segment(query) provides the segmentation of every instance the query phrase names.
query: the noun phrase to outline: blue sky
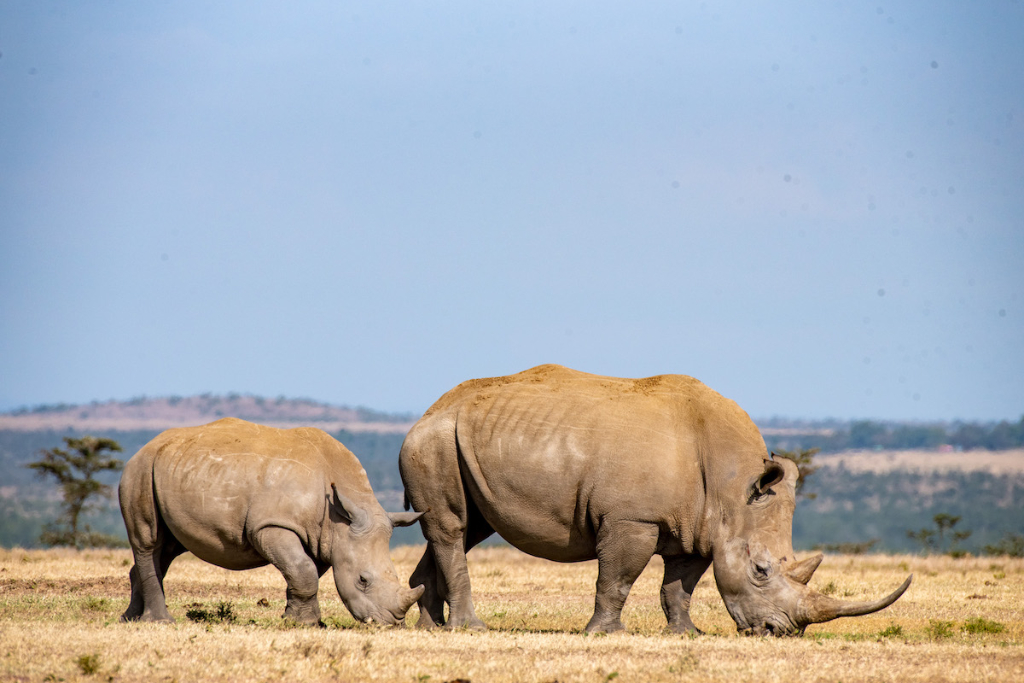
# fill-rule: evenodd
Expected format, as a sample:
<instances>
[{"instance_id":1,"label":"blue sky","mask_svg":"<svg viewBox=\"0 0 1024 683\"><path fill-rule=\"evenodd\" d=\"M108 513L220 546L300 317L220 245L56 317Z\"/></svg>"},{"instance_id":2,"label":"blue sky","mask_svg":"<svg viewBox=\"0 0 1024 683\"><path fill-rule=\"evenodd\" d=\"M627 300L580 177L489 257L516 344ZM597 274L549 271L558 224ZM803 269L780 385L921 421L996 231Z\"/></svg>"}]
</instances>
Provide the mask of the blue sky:
<instances>
[{"instance_id":1,"label":"blue sky","mask_svg":"<svg viewBox=\"0 0 1024 683\"><path fill-rule=\"evenodd\" d=\"M132 3L6 2L0 10L0 407L207 392L297 396L386 410L419 412L457 382L555 362L596 373L625 376L677 373L695 376L758 416L924 419L1018 419L1024 407L1024 3L612 3Z\"/></svg>"}]
</instances>

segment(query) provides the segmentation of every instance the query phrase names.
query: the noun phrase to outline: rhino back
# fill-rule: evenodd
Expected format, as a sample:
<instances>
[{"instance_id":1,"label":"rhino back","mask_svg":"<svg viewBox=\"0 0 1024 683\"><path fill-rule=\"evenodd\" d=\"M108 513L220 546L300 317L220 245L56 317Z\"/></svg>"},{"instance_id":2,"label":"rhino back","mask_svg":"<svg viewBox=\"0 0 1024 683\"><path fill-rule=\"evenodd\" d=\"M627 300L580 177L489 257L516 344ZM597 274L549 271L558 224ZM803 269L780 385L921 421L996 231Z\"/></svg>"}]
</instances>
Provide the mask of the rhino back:
<instances>
[{"instance_id":1,"label":"rhino back","mask_svg":"<svg viewBox=\"0 0 1024 683\"><path fill-rule=\"evenodd\" d=\"M764 444L749 418L736 405L690 377L672 375L635 380L592 375L557 366L541 366L516 375L464 383L440 399L423 420L440 424L454 424L464 482L487 521L507 540L528 552L552 559L586 559L593 554L594 531L605 517L653 522L688 549L692 549L705 517L705 462L721 451L742 453L741 458L759 462Z\"/></svg>"}]
</instances>

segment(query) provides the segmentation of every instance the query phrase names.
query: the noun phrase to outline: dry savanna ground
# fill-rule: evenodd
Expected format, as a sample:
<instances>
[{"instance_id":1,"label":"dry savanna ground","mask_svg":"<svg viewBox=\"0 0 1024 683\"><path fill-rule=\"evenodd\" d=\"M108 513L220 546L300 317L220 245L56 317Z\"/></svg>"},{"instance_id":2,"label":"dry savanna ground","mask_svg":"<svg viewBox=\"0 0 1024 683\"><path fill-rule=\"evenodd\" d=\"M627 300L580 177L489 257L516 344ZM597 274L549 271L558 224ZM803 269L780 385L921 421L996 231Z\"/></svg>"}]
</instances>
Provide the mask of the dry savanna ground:
<instances>
[{"instance_id":1,"label":"dry savanna ground","mask_svg":"<svg viewBox=\"0 0 1024 683\"><path fill-rule=\"evenodd\" d=\"M903 599L881 613L811 626L803 638L767 639L738 636L708 572L696 591L691 614L706 636L665 635L658 597L661 563L656 557L632 590L624 617L628 633L591 637L581 632L592 611L596 564L561 565L534 559L508 548L480 548L469 555L478 613L492 630L482 633L390 629L354 623L338 598L328 572L320 586L325 628L296 627L283 621L284 581L272 568L230 573L185 555L172 566L166 584L174 625L120 624L117 618L127 605L129 551L0 550L0 679L32 681L361 681L368 680L439 683L453 680L504 681L935 681L1024 680L1024 559L893 556L829 556L816 574L811 585L843 598L876 598L898 586L909 571L916 579ZM408 577L423 548L398 548L392 553L399 575ZM413 625L418 613L414 607L407 620Z\"/></svg>"}]
</instances>

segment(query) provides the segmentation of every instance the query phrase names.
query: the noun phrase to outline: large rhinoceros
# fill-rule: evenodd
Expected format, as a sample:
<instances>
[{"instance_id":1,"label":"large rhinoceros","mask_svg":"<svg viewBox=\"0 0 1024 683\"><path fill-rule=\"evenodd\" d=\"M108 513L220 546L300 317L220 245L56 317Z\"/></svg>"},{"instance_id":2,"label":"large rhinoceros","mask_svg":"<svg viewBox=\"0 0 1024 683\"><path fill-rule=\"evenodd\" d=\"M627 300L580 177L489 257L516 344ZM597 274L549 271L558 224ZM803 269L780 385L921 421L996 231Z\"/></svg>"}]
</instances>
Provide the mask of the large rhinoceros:
<instances>
[{"instance_id":1,"label":"large rhinoceros","mask_svg":"<svg viewBox=\"0 0 1024 683\"><path fill-rule=\"evenodd\" d=\"M713 560L716 583L738 630L754 634L799 635L808 624L877 611L897 600L911 580L878 602L850 603L833 599L806 587L822 555L796 562L791 540L797 467L791 460L770 458L758 429L740 407L689 376L667 375L633 380L592 375L548 364L510 376L466 381L442 396L411 429L400 452L401 473L412 508L425 511L420 523L429 544L410 581L424 586L419 627L444 625L444 602L449 604L448 628L484 629L473 606L465 552L495 532L525 553L560 562L599 561L594 615L585 628L592 633L622 630L621 611L632 585L654 554L662 555L666 566L660 599L671 631L696 631L688 612L692 590Z\"/></svg>"},{"instance_id":2,"label":"large rhinoceros","mask_svg":"<svg viewBox=\"0 0 1024 683\"><path fill-rule=\"evenodd\" d=\"M363 468L351 452L323 431L314 428L276 429L228 417L203 426L165 430L126 463L119 487L120 504L136 563L130 571L131 601L121 620L173 621L166 608L163 580L171 561L186 550L212 564L237 571L273 564L284 576L287 583L285 616L302 623L319 624L318 581L328 567L332 567L337 591L355 619L397 625L423 592L422 586L410 590L400 584L390 558L388 544L393 527L411 525L420 516L415 513L386 513L375 498Z\"/></svg>"}]
</instances>

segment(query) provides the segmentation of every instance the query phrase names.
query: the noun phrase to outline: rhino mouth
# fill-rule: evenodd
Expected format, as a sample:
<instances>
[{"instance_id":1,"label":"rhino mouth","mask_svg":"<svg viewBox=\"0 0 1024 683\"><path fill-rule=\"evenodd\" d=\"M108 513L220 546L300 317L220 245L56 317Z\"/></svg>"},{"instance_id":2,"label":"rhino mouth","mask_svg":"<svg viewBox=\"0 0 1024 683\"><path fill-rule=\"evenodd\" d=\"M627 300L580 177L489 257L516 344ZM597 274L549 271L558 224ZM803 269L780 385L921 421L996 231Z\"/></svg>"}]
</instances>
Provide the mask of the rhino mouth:
<instances>
[{"instance_id":1,"label":"rhino mouth","mask_svg":"<svg viewBox=\"0 0 1024 683\"><path fill-rule=\"evenodd\" d=\"M737 628L739 633L746 636L759 637L777 637L798 636L803 634L804 628L792 624L784 625L776 622L766 621L767 622L746 628Z\"/></svg>"},{"instance_id":2,"label":"rhino mouth","mask_svg":"<svg viewBox=\"0 0 1024 683\"><path fill-rule=\"evenodd\" d=\"M404 626L404 618L392 613L386 613L381 612L362 617L361 622L367 625L400 626Z\"/></svg>"},{"instance_id":3,"label":"rhino mouth","mask_svg":"<svg viewBox=\"0 0 1024 683\"><path fill-rule=\"evenodd\" d=\"M375 605L371 606L365 605L352 606L346 605L356 622L370 626L376 625L381 626L396 626L404 625L404 614L391 608Z\"/></svg>"},{"instance_id":4,"label":"rhino mouth","mask_svg":"<svg viewBox=\"0 0 1024 683\"><path fill-rule=\"evenodd\" d=\"M376 624L402 627L405 623L406 614L422 595L425 589L422 585L404 592L397 600L398 604L386 604L392 600L389 600L384 604L377 600L362 599L355 601L351 604L342 596L343 601L356 621L366 624Z\"/></svg>"},{"instance_id":5,"label":"rhino mouth","mask_svg":"<svg viewBox=\"0 0 1024 683\"><path fill-rule=\"evenodd\" d=\"M363 605L358 607L350 605L349 610L355 620L360 623L370 626L374 625L387 626L400 626L404 625L405 619L404 613L387 607L377 606L367 606Z\"/></svg>"}]
</instances>

